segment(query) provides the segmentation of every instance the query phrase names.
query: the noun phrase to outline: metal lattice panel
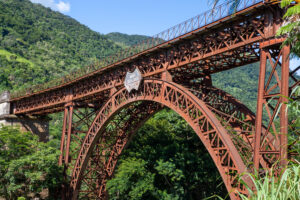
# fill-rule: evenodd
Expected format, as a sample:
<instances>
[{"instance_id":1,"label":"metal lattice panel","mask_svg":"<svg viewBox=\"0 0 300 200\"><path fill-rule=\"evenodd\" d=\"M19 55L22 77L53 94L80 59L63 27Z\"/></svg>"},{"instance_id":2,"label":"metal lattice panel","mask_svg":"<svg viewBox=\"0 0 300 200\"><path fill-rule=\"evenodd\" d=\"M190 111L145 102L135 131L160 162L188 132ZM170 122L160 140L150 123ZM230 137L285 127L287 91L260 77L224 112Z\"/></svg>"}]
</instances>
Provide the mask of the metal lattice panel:
<instances>
[{"instance_id":1,"label":"metal lattice panel","mask_svg":"<svg viewBox=\"0 0 300 200\"><path fill-rule=\"evenodd\" d=\"M103 147L110 143L98 141L103 141L111 136L114 137L114 134L107 133L107 128L109 123L115 115L122 108L129 108L127 106L135 102L144 101L153 101L169 107L174 110L180 115L189 123L208 150L221 174L228 191L236 191L245 192L242 187L238 184L237 180L238 174L246 171L246 167L243 163L238 151L232 142L228 133L203 102L183 87L176 84L158 80L145 80L139 91L130 93L124 88L121 89L112 96L101 109L97 115L84 141L77 159L73 173L71 184L74 192L74 198L76 198L80 189L80 184L85 178L85 173L95 145L100 144L101 155L103 155ZM124 125L117 132L117 136L122 137L118 134L123 134L124 130L122 129L128 126ZM105 168L106 172L101 174L108 174L107 170L111 172L114 170ZM111 164L107 167L114 167L115 164ZM104 194L101 192L96 194L100 195ZM232 193L231 196L235 196L236 193ZM100 184L103 188L106 185ZM147 108L145 105L141 108ZM107 152L112 154L112 151Z\"/></svg>"}]
</instances>

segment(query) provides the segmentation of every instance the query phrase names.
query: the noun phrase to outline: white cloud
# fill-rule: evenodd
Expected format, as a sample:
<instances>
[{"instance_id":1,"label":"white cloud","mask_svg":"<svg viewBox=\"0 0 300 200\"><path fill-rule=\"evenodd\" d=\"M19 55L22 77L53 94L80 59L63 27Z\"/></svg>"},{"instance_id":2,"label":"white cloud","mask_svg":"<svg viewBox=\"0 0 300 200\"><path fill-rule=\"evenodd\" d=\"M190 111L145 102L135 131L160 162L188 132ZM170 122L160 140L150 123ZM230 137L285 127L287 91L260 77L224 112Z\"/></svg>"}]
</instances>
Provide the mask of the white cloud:
<instances>
[{"instance_id":1,"label":"white cloud","mask_svg":"<svg viewBox=\"0 0 300 200\"><path fill-rule=\"evenodd\" d=\"M69 12L70 10L70 3L59 0L58 2L54 0L31 0L31 2L35 3L39 3L45 6L45 7L49 7L54 10L62 12Z\"/></svg>"},{"instance_id":2,"label":"white cloud","mask_svg":"<svg viewBox=\"0 0 300 200\"><path fill-rule=\"evenodd\" d=\"M70 4L68 3L62 2L64 1L60 1L58 2L60 3L56 4L59 11L62 12L69 12L70 10Z\"/></svg>"}]
</instances>

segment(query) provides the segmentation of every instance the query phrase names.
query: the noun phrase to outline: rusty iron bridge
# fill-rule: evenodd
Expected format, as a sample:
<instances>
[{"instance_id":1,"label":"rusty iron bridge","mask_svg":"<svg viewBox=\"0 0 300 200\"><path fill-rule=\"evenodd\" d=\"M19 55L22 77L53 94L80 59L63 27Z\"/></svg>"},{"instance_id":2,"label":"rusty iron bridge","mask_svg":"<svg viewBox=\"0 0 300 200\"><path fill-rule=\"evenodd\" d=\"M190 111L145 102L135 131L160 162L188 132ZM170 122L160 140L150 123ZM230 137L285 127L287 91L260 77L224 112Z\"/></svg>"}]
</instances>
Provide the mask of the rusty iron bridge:
<instances>
[{"instance_id":1,"label":"rusty iron bridge","mask_svg":"<svg viewBox=\"0 0 300 200\"><path fill-rule=\"evenodd\" d=\"M59 163L65 166L65 176L69 183L65 188L64 199L107 199L106 183L113 175L119 156L130 140L133 134L154 114L164 107L168 107L178 113L193 129L206 148L213 160L225 184L231 199L239 199L238 192L247 194L245 187L237 181L241 173L252 172L256 169L262 172L275 164L279 169L287 164L287 143L288 121L284 95L289 97L290 91L300 83L295 74L299 67L293 71L289 71L289 46L281 46L284 38L276 36L276 31L281 27L284 11L276 2L257 0L241 0L236 10L232 12L232 3L228 2L158 34L135 46L112 55L67 77L54 81L50 84L31 88L24 92L13 94L10 100L12 114L19 116L43 116L53 113L64 112ZM213 73L220 72L260 61L260 68L256 115L234 97L218 88L214 87L211 77ZM137 90L128 91L124 85L126 74L134 71L142 77L132 75L135 82L128 80L127 87L138 86ZM243 176L244 181L251 186L251 181L247 176ZM262 124L265 113L268 117L268 123ZM266 66L271 66L271 73L266 73Z\"/></svg>"}]
</instances>

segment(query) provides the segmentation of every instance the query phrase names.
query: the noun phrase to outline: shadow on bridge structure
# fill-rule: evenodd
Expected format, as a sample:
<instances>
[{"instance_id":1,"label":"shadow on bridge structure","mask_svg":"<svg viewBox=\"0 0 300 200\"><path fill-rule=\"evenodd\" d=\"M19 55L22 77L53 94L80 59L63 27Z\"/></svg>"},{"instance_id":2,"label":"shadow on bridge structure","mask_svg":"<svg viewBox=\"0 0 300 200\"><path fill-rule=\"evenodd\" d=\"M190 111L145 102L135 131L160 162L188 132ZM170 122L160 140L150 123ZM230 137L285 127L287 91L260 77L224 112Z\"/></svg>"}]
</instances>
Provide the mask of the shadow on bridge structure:
<instances>
[{"instance_id":1,"label":"shadow on bridge structure","mask_svg":"<svg viewBox=\"0 0 300 200\"><path fill-rule=\"evenodd\" d=\"M164 107L168 107L178 113L193 129L211 156L225 184L231 199L239 199L238 192L248 194L245 188L238 180L239 176L251 186L251 180L243 173L252 172L256 169L262 174L275 164L278 170L286 166L288 157L287 148L288 121L284 95L289 97L290 91L300 83L295 74L299 67L293 71L289 71L289 46L281 47L284 37L276 37L276 31L280 28L284 11L275 3L259 0L242 0L234 13L230 12L230 3L226 3L171 28L129 49L124 50L80 71L45 88L37 87L28 90L24 93L13 94L10 100L10 113L19 116L45 116L51 113L64 112L59 163L65 166L65 176L69 184L65 188L65 199L107 199L106 183L113 175L118 158L136 131L154 114ZM211 74L250 64L255 62L260 62L260 68L256 115L231 95L213 86ZM263 123L263 114L268 115L268 123ZM266 73L266 66L271 67L271 73Z\"/></svg>"}]
</instances>

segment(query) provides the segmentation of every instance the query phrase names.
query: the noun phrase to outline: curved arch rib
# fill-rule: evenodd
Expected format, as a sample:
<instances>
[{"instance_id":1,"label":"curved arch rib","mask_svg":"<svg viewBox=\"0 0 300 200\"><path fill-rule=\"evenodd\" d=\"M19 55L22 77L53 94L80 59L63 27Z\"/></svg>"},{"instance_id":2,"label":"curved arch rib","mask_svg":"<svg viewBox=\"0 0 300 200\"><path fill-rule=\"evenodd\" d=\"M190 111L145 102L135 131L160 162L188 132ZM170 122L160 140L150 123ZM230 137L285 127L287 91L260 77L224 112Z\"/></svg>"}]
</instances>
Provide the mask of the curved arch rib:
<instances>
[{"instance_id":1,"label":"curved arch rib","mask_svg":"<svg viewBox=\"0 0 300 200\"><path fill-rule=\"evenodd\" d=\"M232 96L224 91L218 88L211 86L207 87L200 85L194 85L189 90L196 96L200 99L204 101L207 105L220 119L222 125L228 127L227 130L230 134L244 161L248 169L253 167L254 136L255 114L243 104ZM274 151L278 150L279 143L274 136L269 132L265 141L264 142L265 148ZM270 168L274 164L274 160L264 157L260 156L260 162L264 169ZM265 126L261 129L265 132Z\"/></svg>"},{"instance_id":2,"label":"curved arch rib","mask_svg":"<svg viewBox=\"0 0 300 200\"><path fill-rule=\"evenodd\" d=\"M76 199L78 194L83 174L88 164L89 158L100 137L103 137L107 125L114 115L115 115L123 108L135 102L142 101L150 101L159 103L172 109L185 119L199 137L214 161L222 177L231 198L236 199L236 191L245 192L241 186L237 182L237 176L242 173L247 171L246 167L226 130L221 124L210 109L206 106L204 102L199 99L185 88L177 84L155 79L151 80L145 80L138 92L128 93L126 89L122 88L111 97L102 108L96 117L86 136L75 165L72 177L71 186L73 192L73 199Z\"/></svg>"},{"instance_id":3,"label":"curved arch rib","mask_svg":"<svg viewBox=\"0 0 300 200\"><path fill-rule=\"evenodd\" d=\"M91 196L95 199L107 199L106 187L106 183L112 176L119 157L126 145L128 145L130 140L133 135L152 115L161 110L162 106L155 102L147 101L133 103L132 104L119 111L110 121L110 123L106 126L107 128L97 142L89 158L89 161L85 170L87 172L82 177L81 181L82 183L79 191L80 199L87 197L91 200Z\"/></svg>"}]
</instances>

